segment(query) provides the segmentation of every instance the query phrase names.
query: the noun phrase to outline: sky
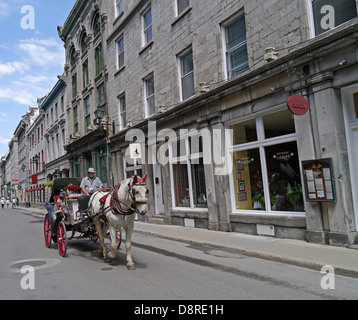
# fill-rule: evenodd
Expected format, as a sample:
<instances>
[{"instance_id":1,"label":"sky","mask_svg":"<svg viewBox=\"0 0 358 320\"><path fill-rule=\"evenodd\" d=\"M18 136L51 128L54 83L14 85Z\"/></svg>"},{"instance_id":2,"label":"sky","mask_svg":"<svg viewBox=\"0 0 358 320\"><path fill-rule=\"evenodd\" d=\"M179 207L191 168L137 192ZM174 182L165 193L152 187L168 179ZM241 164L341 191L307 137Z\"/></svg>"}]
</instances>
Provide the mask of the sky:
<instances>
[{"instance_id":1,"label":"sky","mask_svg":"<svg viewBox=\"0 0 358 320\"><path fill-rule=\"evenodd\" d=\"M57 26L63 26L76 0L0 0L0 157L8 153L8 143L11 139L22 117L27 111L31 105L37 105L37 99L47 95L58 81L57 76L64 73L65 55L63 43L58 37ZM33 7L33 16L25 5ZM24 29L27 25L35 29ZM34 26L30 25L33 20Z\"/></svg>"}]
</instances>

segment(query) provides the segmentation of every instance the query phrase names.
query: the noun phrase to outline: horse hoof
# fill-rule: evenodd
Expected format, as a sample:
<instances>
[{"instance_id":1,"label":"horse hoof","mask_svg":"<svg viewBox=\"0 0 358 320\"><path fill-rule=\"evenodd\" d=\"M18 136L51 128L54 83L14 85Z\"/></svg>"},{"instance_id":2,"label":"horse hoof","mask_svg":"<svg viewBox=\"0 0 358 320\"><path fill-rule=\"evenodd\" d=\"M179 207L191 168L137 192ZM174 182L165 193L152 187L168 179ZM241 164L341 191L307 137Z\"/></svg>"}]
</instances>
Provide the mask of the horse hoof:
<instances>
[{"instance_id":1,"label":"horse hoof","mask_svg":"<svg viewBox=\"0 0 358 320\"><path fill-rule=\"evenodd\" d=\"M132 265L127 266L127 268L129 271L133 271L136 270L136 266L134 264Z\"/></svg>"}]
</instances>

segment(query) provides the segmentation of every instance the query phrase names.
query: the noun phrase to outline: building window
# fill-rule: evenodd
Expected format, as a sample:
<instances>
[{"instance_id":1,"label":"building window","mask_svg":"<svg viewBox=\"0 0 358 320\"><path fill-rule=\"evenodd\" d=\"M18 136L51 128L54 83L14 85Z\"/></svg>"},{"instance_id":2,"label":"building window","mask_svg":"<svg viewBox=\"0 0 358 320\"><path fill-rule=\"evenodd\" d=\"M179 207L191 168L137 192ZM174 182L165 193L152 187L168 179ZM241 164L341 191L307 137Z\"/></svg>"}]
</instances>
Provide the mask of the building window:
<instances>
[{"instance_id":1,"label":"building window","mask_svg":"<svg viewBox=\"0 0 358 320\"><path fill-rule=\"evenodd\" d=\"M64 113L65 112L64 97L63 95L61 98L61 112Z\"/></svg>"},{"instance_id":2,"label":"building window","mask_svg":"<svg viewBox=\"0 0 358 320\"><path fill-rule=\"evenodd\" d=\"M180 71L181 83L181 87L182 99L183 101L195 95L194 76L193 54L192 50L189 51L179 57Z\"/></svg>"},{"instance_id":3,"label":"building window","mask_svg":"<svg viewBox=\"0 0 358 320\"><path fill-rule=\"evenodd\" d=\"M356 0L342 0L338 1L334 0L308 0L312 3L310 3L311 18L314 24L314 33L316 33L311 36L317 36L323 33L341 25L357 17L357 5Z\"/></svg>"},{"instance_id":4,"label":"building window","mask_svg":"<svg viewBox=\"0 0 358 320\"><path fill-rule=\"evenodd\" d=\"M123 11L123 1L121 0L114 0L115 2L115 15L116 17L120 15Z\"/></svg>"},{"instance_id":5,"label":"building window","mask_svg":"<svg viewBox=\"0 0 358 320\"><path fill-rule=\"evenodd\" d=\"M86 60L83 64L82 66L83 70L83 86L84 88L88 86L89 84L89 75L88 60Z\"/></svg>"},{"instance_id":6,"label":"building window","mask_svg":"<svg viewBox=\"0 0 358 320\"><path fill-rule=\"evenodd\" d=\"M96 13L93 24L93 34L95 39L100 33L101 31L101 26L100 17L99 13Z\"/></svg>"},{"instance_id":7,"label":"building window","mask_svg":"<svg viewBox=\"0 0 358 320\"><path fill-rule=\"evenodd\" d=\"M72 48L70 54L70 61L71 67L74 67L76 64L76 53L74 48Z\"/></svg>"},{"instance_id":8,"label":"building window","mask_svg":"<svg viewBox=\"0 0 358 320\"><path fill-rule=\"evenodd\" d=\"M51 111L51 123L55 122L54 121L53 109L52 107L50 113Z\"/></svg>"},{"instance_id":9,"label":"building window","mask_svg":"<svg viewBox=\"0 0 358 320\"><path fill-rule=\"evenodd\" d=\"M104 83L101 84L101 85L97 87L97 106L101 107L106 105L106 97Z\"/></svg>"},{"instance_id":10,"label":"building window","mask_svg":"<svg viewBox=\"0 0 358 320\"><path fill-rule=\"evenodd\" d=\"M201 140L188 137L179 141L170 142L169 152L171 176L173 195L173 207L200 208L208 208L204 166L202 149L198 148L191 148L192 140Z\"/></svg>"},{"instance_id":11,"label":"building window","mask_svg":"<svg viewBox=\"0 0 358 320\"><path fill-rule=\"evenodd\" d=\"M242 16L235 20L224 25L225 38L226 42L226 56L227 78L229 79L238 75L248 70L249 69L247 48L246 33L245 18L243 14Z\"/></svg>"},{"instance_id":12,"label":"building window","mask_svg":"<svg viewBox=\"0 0 358 320\"><path fill-rule=\"evenodd\" d=\"M125 157L124 158L124 173L125 179L128 179L134 177L134 175L139 175L137 176L141 177L143 176L142 165L135 159L133 160L133 164L128 164Z\"/></svg>"},{"instance_id":13,"label":"building window","mask_svg":"<svg viewBox=\"0 0 358 320\"><path fill-rule=\"evenodd\" d=\"M91 112L90 97L88 96L84 101L84 105L85 123L85 130L86 134L88 132L88 128L91 123Z\"/></svg>"},{"instance_id":14,"label":"building window","mask_svg":"<svg viewBox=\"0 0 358 320\"><path fill-rule=\"evenodd\" d=\"M76 98L77 94L77 74L74 74L72 77L72 97L73 99Z\"/></svg>"},{"instance_id":15,"label":"building window","mask_svg":"<svg viewBox=\"0 0 358 320\"><path fill-rule=\"evenodd\" d=\"M271 114L265 115L229 126L233 131L233 140L232 157L233 161L232 190L234 197L234 211L255 210L268 213L287 212L304 212L302 186L294 120L293 116L287 109Z\"/></svg>"},{"instance_id":16,"label":"building window","mask_svg":"<svg viewBox=\"0 0 358 320\"><path fill-rule=\"evenodd\" d=\"M152 13L151 8L142 16L143 24L143 39L144 45L145 45L152 41Z\"/></svg>"},{"instance_id":17,"label":"building window","mask_svg":"<svg viewBox=\"0 0 358 320\"><path fill-rule=\"evenodd\" d=\"M78 108L76 105L73 109L73 115L74 129L74 133L77 133L79 129L78 120Z\"/></svg>"},{"instance_id":18,"label":"building window","mask_svg":"<svg viewBox=\"0 0 358 320\"><path fill-rule=\"evenodd\" d=\"M124 39L122 38L118 41L117 42L117 57L118 69L121 69L124 65Z\"/></svg>"},{"instance_id":19,"label":"building window","mask_svg":"<svg viewBox=\"0 0 358 320\"><path fill-rule=\"evenodd\" d=\"M103 68L103 61L102 48L102 44L100 44L95 50L95 61L96 75L97 75L102 72Z\"/></svg>"},{"instance_id":20,"label":"building window","mask_svg":"<svg viewBox=\"0 0 358 320\"><path fill-rule=\"evenodd\" d=\"M177 15L179 15L186 9L190 6L190 0L177 0Z\"/></svg>"},{"instance_id":21,"label":"building window","mask_svg":"<svg viewBox=\"0 0 358 320\"><path fill-rule=\"evenodd\" d=\"M66 144L66 140L65 129L62 129L62 141L64 147Z\"/></svg>"},{"instance_id":22,"label":"building window","mask_svg":"<svg viewBox=\"0 0 358 320\"><path fill-rule=\"evenodd\" d=\"M120 130L124 130L127 126L127 122L126 109L126 102L125 95L123 95L119 97L119 101L120 117Z\"/></svg>"},{"instance_id":23,"label":"building window","mask_svg":"<svg viewBox=\"0 0 358 320\"><path fill-rule=\"evenodd\" d=\"M82 53L86 53L84 52L86 51L88 47L87 40L87 36L86 32L83 32L82 36L81 37L80 46L81 44L81 49Z\"/></svg>"},{"instance_id":24,"label":"building window","mask_svg":"<svg viewBox=\"0 0 358 320\"><path fill-rule=\"evenodd\" d=\"M152 75L150 76L144 80L145 96L145 100L147 117L149 117L155 114L155 97L154 80L154 76Z\"/></svg>"},{"instance_id":25,"label":"building window","mask_svg":"<svg viewBox=\"0 0 358 320\"><path fill-rule=\"evenodd\" d=\"M58 118L58 103L56 103L55 106L55 116L57 120Z\"/></svg>"}]
</instances>

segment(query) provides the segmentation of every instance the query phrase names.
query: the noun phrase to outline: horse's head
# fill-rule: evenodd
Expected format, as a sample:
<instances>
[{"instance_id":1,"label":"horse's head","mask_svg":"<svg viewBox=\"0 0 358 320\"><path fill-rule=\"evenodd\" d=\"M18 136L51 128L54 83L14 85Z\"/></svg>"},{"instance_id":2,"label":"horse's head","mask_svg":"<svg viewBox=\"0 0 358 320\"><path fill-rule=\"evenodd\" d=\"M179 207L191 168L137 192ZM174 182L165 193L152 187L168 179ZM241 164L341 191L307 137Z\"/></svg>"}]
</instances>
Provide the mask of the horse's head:
<instances>
[{"instance_id":1,"label":"horse's head","mask_svg":"<svg viewBox=\"0 0 358 320\"><path fill-rule=\"evenodd\" d=\"M149 192L145 182L148 176L146 173L145 175L142 179L136 175L131 179L129 186L132 194L132 198L134 202L135 207L137 211L140 215L144 215L147 213L148 209L147 204L148 200L147 195Z\"/></svg>"}]
</instances>

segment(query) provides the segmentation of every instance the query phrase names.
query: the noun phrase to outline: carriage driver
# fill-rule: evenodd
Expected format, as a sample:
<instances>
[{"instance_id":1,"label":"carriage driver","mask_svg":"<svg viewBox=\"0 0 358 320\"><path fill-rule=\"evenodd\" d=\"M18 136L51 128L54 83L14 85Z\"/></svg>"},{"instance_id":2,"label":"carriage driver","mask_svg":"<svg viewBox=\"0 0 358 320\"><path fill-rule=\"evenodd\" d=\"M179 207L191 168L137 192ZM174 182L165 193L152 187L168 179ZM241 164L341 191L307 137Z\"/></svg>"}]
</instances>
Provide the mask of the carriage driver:
<instances>
[{"instance_id":1,"label":"carriage driver","mask_svg":"<svg viewBox=\"0 0 358 320\"><path fill-rule=\"evenodd\" d=\"M95 192L100 191L103 189L103 185L101 181L98 177L95 177L96 171L92 168L91 167L88 171L88 176L83 179L80 186L83 194L87 197L93 196L91 195L95 193Z\"/></svg>"}]
</instances>

